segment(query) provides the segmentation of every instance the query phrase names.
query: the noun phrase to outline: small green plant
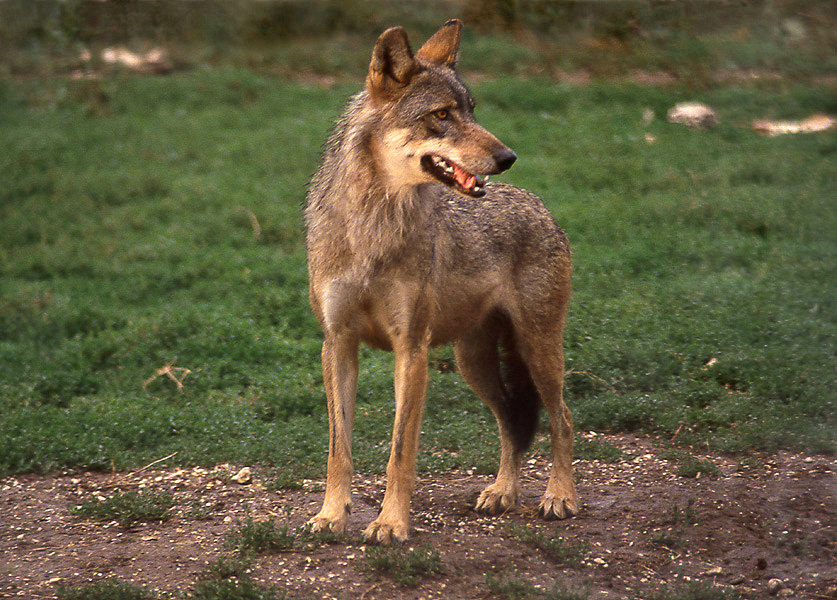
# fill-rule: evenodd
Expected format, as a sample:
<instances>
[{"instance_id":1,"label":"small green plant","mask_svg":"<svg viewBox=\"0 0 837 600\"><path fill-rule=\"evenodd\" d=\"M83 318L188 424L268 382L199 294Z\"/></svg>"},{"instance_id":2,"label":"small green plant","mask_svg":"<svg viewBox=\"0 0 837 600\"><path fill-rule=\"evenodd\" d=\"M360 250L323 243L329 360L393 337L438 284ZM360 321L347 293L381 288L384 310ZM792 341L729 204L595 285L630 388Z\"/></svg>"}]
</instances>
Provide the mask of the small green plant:
<instances>
[{"instance_id":1,"label":"small green plant","mask_svg":"<svg viewBox=\"0 0 837 600\"><path fill-rule=\"evenodd\" d=\"M641 597L645 600L738 600L742 597L735 590L719 587L708 582L698 581L678 581L673 584L661 587L650 591L646 591Z\"/></svg>"},{"instance_id":2,"label":"small green plant","mask_svg":"<svg viewBox=\"0 0 837 600\"><path fill-rule=\"evenodd\" d=\"M228 579L234 577L240 577L245 575L252 562L251 557L243 557L239 555L228 556L223 555L208 565L201 579L206 580L211 580Z\"/></svg>"},{"instance_id":3,"label":"small green plant","mask_svg":"<svg viewBox=\"0 0 837 600\"><path fill-rule=\"evenodd\" d=\"M588 592L585 590L581 590L565 586L562 582L556 581L552 589L546 594L546 600L585 600L588 596Z\"/></svg>"},{"instance_id":4,"label":"small green plant","mask_svg":"<svg viewBox=\"0 0 837 600\"><path fill-rule=\"evenodd\" d=\"M390 546L369 546L365 551L364 556L368 570L378 575L386 575L398 584L404 587L413 587L419 584L422 579L435 575L439 575L445 572L439 552L433 548L429 544L415 549L407 549L401 544L394 544Z\"/></svg>"},{"instance_id":5,"label":"small green plant","mask_svg":"<svg viewBox=\"0 0 837 600\"><path fill-rule=\"evenodd\" d=\"M342 533L335 533L329 530L323 530L313 533L307 525L297 530L297 539L310 548L325 545L341 544L346 543L347 539L346 535Z\"/></svg>"},{"instance_id":6,"label":"small green plant","mask_svg":"<svg viewBox=\"0 0 837 600\"><path fill-rule=\"evenodd\" d=\"M668 514L661 520L661 524L669 526L667 529L652 537L649 541L652 545L659 546L675 550L686 546L687 542L684 536L686 526L694 525L699 521L694 507L695 501L691 497L687 502L685 508L681 508L678 503L673 504Z\"/></svg>"},{"instance_id":7,"label":"small green plant","mask_svg":"<svg viewBox=\"0 0 837 600\"><path fill-rule=\"evenodd\" d=\"M682 477L691 478L695 478L701 475L716 476L722 474L719 468L709 461L697 458L682 450L672 448L661 454L662 458L678 462L677 474Z\"/></svg>"},{"instance_id":8,"label":"small green plant","mask_svg":"<svg viewBox=\"0 0 837 600\"><path fill-rule=\"evenodd\" d=\"M81 588L70 588L62 586L57 588L56 595L59 600L156 600L159 595L143 587L138 587L118 580L114 578L109 578Z\"/></svg>"},{"instance_id":9,"label":"small green plant","mask_svg":"<svg viewBox=\"0 0 837 600\"><path fill-rule=\"evenodd\" d=\"M548 592L541 591L531 583L523 579L516 572L511 575L494 577L490 574L486 574L486 583L489 590L489 595L504 600L585 600L588 596L587 592L566 587L562 582L556 582Z\"/></svg>"},{"instance_id":10,"label":"small green plant","mask_svg":"<svg viewBox=\"0 0 837 600\"><path fill-rule=\"evenodd\" d=\"M212 518L213 512L211 507L201 504L199 500L196 499L192 501L187 509L183 511L183 517L189 519L200 521L210 520Z\"/></svg>"},{"instance_id":11,"label":"small green plant","mask_svg":"<svg viewBox=\"0 0 837 600\"><path fill-rule=\"evenodd\" d=\"M186 596L187 600L283 600L288 597L274 586L266 587L253 580L249 574L225 579L212 579L201 581L195 584L190 594Z\"/></svg>"},{"instance_id":12,"label":"small green plant","mask_svg":"<svg viewBox=\"0 0 837 600\"><path fill-rule=\"evenodd\" d=\"M122 527L129 527L138 522L164 521L171 517L171 509L175 506L176 502L171 494L164 492L143 491L141 492L119 492L107 498L89 500L70 510L74 515L99 521L107 521L116 520Z\"/></svg>"},{"instance_id":13,"label":"small green plant","mask_svg":"<svg viewBox=\"0 0 837 600\"><path fill-rule=\"evenodd\" d=\"M540 550L553 561L571 566L578 566L589 550L589 545L583 541L569 541L556 534L548 538L542 531L528 527L509 524L508 529L513 537Z\"/></svg>"},{"instance_id":14,"label":"small green plant","mask_svg":"<svg viewBox=\"0 0 837 600\"><path fill-rule=\"evenodd\" d=\"M675 529L662 532L650 538L650 542L652 545L667 548L671 550L675 550L686 546L687 542L682 536L682 529Z\"/></svg>"},{"instance_id":15,"label":"small green plant","mask_svg":"<svg viewBox=\"0 0 837 600\"><path fill-rule=\"evenodd\" d=\"M220 557L208 565L189 594L184 596L184 600L283 600L287 597L274 586L266 587L253 580L249 572L253 558L249 556L233 555Z\"/></svg>"},{"instance_id":16,"label":"small green plant","mask_svg":"<svg viewBox=\"0 0 837 600\"><path fill-rule=\"evenodd\" d=\"M490 596L506 600L528 600L538 598L539 594L538 590L531 583L520 578L518 574L515 573L511 575L494 577L490 574L486 574L486 582Z\"/></svg>"},{"instance_id":17,"label":"small green plant","mask_svg":"<svg viewBox=\"0 0 837 600\"><path fill-rule=\"evenodd\" d=\"M282 552L291 550L295 547L296 537L286 524L276 528L273 519L257 522L249 515L243 522L238 521L236 530L226 536L224 546L238 551L240 555L249 555L273 552Z\"/></svg>"},{"instance_id":18,"label":"small green plant","mask_svg":"<svg viewBox=\"0 0 837 600\"><path fill-rule=\"evenodd\" d=\"M695 500L690 497L685 508L681 509L677 503L673 503L670 513L670 515L665 523L675 525L695 525L698 521L694 506Z\"/></svg>"}]
</instances>

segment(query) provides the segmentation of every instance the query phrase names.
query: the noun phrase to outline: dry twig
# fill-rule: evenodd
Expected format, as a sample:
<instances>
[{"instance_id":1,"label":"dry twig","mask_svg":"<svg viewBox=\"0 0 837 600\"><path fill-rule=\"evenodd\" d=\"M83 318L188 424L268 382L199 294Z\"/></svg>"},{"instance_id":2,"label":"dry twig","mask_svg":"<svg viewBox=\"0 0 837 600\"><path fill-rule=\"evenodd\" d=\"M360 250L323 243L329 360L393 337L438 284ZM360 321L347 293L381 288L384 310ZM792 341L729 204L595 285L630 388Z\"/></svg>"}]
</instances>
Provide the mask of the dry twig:
<instances>
[{"instance_id":1,"label":"dry twig","mask_svg":"<svg viewBox=\"0 0 837 600\"><path fill-rule=\"evenodd\" d=\"M177 384L177 389L180 393L184 393L183 388L183 380L191 373L191 369L180 367L174 367L174 361L171 361L156 371L154 375L145 380L143 384L143 390L146 391L148 385L161 375L165 375ZM176 371L181 373L179 378L174 372Z\"/></svg>"}]
</instances>

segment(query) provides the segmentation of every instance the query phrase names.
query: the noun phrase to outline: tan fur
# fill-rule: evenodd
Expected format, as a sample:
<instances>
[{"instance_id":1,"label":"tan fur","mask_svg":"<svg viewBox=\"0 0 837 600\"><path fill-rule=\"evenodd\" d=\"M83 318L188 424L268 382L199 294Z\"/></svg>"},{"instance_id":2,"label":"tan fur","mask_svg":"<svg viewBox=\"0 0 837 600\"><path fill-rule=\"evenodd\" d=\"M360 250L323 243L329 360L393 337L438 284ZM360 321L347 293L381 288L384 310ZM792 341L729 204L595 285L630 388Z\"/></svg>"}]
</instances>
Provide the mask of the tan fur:
<instances>
[{"instance_id":1,"label":"tan fur","mask_svg":"<svg viewBox=\"0 0 837 600\"><path fill-rule=\"evenodd\" d=\"M518 500L521 457L534 432L539 402L547 409L552 437L552 471L540 508L544 518L565 518L579 510L571 471L572 421L562 398L563 378L562 334L570 289L570 252L566 238L538 197L510 185L482 184L481 176L503 171L514 161L514 154L473 119L473 99L454 72L462 24L450 20L414 56L402 28L386 30L375 45L365 90L353 98L336 126L307 196L306 215L311 304L324 332L322 362L330 428L327 486L322 510L310 522L314 530L344 531L351 511L352 442L359 342L394 352L396 410L385 496L380 514L365 530L367 540L384 543L408 537L409 509L427 381L428 348L452 341L460 372L477 395L491 408L497 418L501 444L501 461L497 479L478 498L476 510L494 514L506 510Z\"/></svg>"}]
</instances>

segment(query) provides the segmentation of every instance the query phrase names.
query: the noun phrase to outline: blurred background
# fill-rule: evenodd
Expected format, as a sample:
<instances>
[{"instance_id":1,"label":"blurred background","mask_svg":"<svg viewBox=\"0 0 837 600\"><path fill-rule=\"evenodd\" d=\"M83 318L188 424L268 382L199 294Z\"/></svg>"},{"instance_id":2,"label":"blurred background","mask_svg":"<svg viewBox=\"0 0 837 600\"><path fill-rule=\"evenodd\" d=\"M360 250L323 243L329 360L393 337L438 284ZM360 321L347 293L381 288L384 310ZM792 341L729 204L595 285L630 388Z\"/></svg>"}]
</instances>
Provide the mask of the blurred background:
<instances>
[{"instance_id":1,"label":"blurred background","mask_svg":"<svg viewBox=\"0 0 837 600\"><path fill-rule=\"evenodd\" d=\"M334 79L354 78L366 68L371 39L394 23L405 26L416 41L428 35L447 19L455 16L465 21L469 52L464 55L461 70L568 78L633 77L670 78L700 87L728 79L778 76L801 78L836 75L837 64L837 3L825 0L459 0L400 2L381 0L62 0L58 1L0 0L0 75L43 75L101 68L106 64L123 64L111 52L122 49L151 58L146 68L163 72L199 66L233 64L266 73Z\"/></svg>"}]
</instances>

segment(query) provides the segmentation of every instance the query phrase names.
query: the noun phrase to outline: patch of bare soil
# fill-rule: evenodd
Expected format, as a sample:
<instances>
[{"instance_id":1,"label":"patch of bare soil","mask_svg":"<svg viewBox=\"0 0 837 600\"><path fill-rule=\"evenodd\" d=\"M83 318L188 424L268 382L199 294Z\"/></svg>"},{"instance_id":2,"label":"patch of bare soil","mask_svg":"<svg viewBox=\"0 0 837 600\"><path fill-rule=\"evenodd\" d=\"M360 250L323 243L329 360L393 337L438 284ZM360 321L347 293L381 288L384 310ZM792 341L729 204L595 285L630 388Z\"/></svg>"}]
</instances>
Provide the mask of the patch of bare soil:
<instances>
[{"instance_id":1,"label":"patch of bare soil","mask_svg":"<svg viewBox=\"0 0 837 600\"><path fill-rule=\"evenodd\" d=\"M835 460L829 457L782 453L757 461L740 462L720 456L705 456L720 468L721 476L686 479L676 475L677 465L660 457L660 449L646 437L600 436L630 455L619 462L575 461L582 512L568 521L545 523L536 520L538 497L546 483L548 463L536 456L525 465L522 504L502 517L484 517L473 512L474 499L491 478L459 472L421 478L414 493L411 547L430 545L439 551L446 573L405 589L386 579L370 579L359 534L376 513L385 486L382 477L355 477L355 508L347 541L303 551L259 556L253 573L255 580L284 589L290 598L459 599L488 597L486 574L517 576L548 591L556 581L588 591L588 598L641 598L657 586L685 577L735 589L744 598L790 597L815 600L837 597L837 541ZM109 577L158 590L188 591L200 573L223 553L223 539L243 517L286 519L296 528L317 512L323 495L321 482L311 482L302 490L268 492L256 468L252 484L242 485L230 480L237 468L194 468L106 474L81 472L44 476L23 476L0 479L0 597L53 598L56 585L79 587ZM169 491L180 501L177 513L169 521L130 527L86 521L71 514L70 508L97 496L138 489ZM532 527L567 540L586 540L590 548L581 564L568 565L555 562L511 533L509 524ZM195 501L211 512L207 521L189 517Z\"/></svg>"}]
</instances>

